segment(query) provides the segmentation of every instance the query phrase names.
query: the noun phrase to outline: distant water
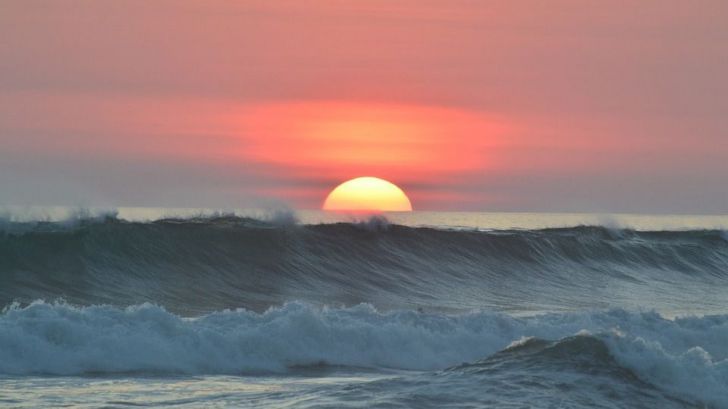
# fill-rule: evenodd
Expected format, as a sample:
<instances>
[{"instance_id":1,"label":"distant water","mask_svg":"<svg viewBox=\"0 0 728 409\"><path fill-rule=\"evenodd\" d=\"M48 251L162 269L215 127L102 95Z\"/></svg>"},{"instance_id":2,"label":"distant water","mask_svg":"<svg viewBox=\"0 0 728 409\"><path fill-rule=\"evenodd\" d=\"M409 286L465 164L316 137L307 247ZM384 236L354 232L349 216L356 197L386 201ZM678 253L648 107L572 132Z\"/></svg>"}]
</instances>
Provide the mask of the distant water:
<instances>
[{"instance_id":1,"label":"distant water","mask_svg":"<svg viewBox=\"0 0 728 409\"><path fill-rule=\"evenodd\" d=\"M0 407L165 407L417 407L728 408L728 216L673 216L414 212L367 217L312 212L245 210L226 212L192 209L132 209L113 210L9 209L0 213L0 350Z\"/></svg>"}]
</instances>

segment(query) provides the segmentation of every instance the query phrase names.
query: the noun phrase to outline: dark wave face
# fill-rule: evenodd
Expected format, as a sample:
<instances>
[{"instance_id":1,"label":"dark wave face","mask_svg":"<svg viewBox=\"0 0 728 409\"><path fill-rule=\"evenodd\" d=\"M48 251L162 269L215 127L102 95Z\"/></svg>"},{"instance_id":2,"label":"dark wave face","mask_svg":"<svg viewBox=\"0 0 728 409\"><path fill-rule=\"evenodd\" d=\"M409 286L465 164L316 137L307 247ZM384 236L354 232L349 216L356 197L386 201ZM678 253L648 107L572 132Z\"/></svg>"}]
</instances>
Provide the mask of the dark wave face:
<instances>
[{"instance_id":1,"label":"dark wave face","mask_svg":"<svg viewBox=\"0 0 728 409\"><path fill-rule=\"evenodd\" d=\"M236 217L193 219L170 219L151 222L126 222L114 218L81 221L73 226L62 223L6 223L0 233L0 304L27 303L37 299L63 299L77 305L101 304L124 305L153 302L178 313L195 315L221 309L243 307L258 311L296 299L318 305L350 305L367 302L384 309L415 308L446 311L478 308L514 312L551 311L609 307L638 308L645 306L669 312L725 312L728 280L728 241L722 231L641 232L592 227L533 230L488 231L443 230L392 225L377 217L367 222L314 225L277 224Z\"/></svg>"}]
</instances>

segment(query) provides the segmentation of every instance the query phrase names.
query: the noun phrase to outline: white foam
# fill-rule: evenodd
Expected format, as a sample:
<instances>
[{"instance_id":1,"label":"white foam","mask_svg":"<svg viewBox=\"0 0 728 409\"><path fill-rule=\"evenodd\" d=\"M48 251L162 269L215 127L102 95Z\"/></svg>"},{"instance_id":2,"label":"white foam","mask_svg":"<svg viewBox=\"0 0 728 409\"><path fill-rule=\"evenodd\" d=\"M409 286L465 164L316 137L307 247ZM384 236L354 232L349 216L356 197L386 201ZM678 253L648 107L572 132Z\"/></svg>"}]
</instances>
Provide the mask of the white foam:
<instances>
[{"instance_id":1,"label":"white foam","mask_svg":"<svg viewBox=\"0 0 728 409\"><path fill-rule=\"evenodd\" d=\"M683 352L673 353L666 350L660 342L640 338L619 337L609 342L610 348L616 359L620 364L633 370L640 377L677 396L686 397L693 401L705 403L718 407L728 407L728 360L717 360L701 347L697 346L690 348Z\"/></svg>"},{"instance_id":2,"label":"white foam","mask_svg":"<svg viewBox=\"0 0 728 409\"><path fill-rule=\"evenodd\" d=\"M293 302L260 314L244 310L218 312L194 319L176 316L157 306L146 304L123 309L106 306L77 307L37 302L25 308L10 306L0 316L0 374L46 373L68 375L96 372L148 372L206 374L231 374L286 371L290 366L324 363L335 365L394 368L416 370L436 370L486 357L526 337L555 340L576 334L595 334L603 338L620 364L634 370L640 377L669 391L720 407L728 407L728 342L728 316L698 317L668 320L655 313L635 313L619 310L589 313L553 314L521 319L502 314L481 312L458 315L425 314L412 311L381 313L368 305L346 308L317 308Z\"/></svg>"}]
</instances>

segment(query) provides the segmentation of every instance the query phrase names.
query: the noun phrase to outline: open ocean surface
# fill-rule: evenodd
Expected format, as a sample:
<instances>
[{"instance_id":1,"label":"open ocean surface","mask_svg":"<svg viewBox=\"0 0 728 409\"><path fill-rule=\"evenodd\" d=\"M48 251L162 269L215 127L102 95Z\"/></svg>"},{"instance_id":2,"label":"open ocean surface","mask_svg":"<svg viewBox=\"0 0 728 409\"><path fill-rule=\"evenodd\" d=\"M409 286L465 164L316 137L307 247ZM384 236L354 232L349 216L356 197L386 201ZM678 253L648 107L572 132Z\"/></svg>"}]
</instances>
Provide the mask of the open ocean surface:
<instances>
[{"instance_id":1,"label":"open ocean surface","mask_svg":"<svg viewBox=\"0 0 728 409\"><path fill-rule=\"evenodd\" d=\"M115 211L6 208L0 215L0 407L96 407L451 408L728 408L728 216L673 216L417 212L365 218L308 211L303 212L250 210L221 213L203 210L122 208Z\"/></svg>"}]
</instances>

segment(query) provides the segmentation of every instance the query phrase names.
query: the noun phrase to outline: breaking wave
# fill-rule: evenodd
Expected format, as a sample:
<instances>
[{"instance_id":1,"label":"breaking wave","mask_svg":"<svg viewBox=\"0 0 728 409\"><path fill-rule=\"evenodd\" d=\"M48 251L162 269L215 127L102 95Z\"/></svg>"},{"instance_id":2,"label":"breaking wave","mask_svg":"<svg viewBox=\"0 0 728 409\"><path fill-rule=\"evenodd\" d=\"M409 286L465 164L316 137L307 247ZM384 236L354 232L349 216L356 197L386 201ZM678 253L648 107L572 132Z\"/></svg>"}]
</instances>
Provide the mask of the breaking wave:
<instances>
[{"instance_id":1,"label":"breaking wave","mask_svg":"<svg viewBox=\"0 0 728 409\"><path fill-rule=\"evenodd\" d=\"M721 290L728 278L728 243L724 232L716 230L639 232L630 230L588 226L538 230L475 231L404 227L377 218L361 223L301 225L286 215L267 221L231 216L162 220L151 222L127 222L108 215L65 222L5 222L0 228L0 304L62 299L77 305L106 304L122 306L153 302L179 314L198 315L226 308L243 307L258 311L296 299L319 305L353 305L367 301L382 309L423 308L452 311L485 308L503 311L547 311L592 308L639 308L647 298L652 308L684 310L686 300L707 311L721 311L726 305Z\"/></svg>"},{"instance_id":2,"label":"breaking wave","mask_svg":"<svg viewBox=\"0 0 728 409\"><path fill-rule=\"evenodd\" d=\"M628 312L624 310L554 314L517 318L504 314L479 311L462 314L440 314L411 311L380 312L370 305L341 308L322 308L300 303L291 303L259 313L241 309L216 312L195 318L184 318L151 304L119 308L108 306L75 307L67 304L36 302L26 307L10 306L0 316L0 374L20 375L37 374L67 375L117 373L182 374L242 374L285 373L297 367L328 365L355 367L434 371L433 377L450 377L465 374L475 380L479 374L497 377L499 372L506 371L517 379L520 368L531 377L546 372L566 376L570 373L588 374L592 379L607 375L634 388L656 387L687 400L722 407L728 406L728 344L728 315L667 319L654 312Z\"/></svg>"}]
</instances>

